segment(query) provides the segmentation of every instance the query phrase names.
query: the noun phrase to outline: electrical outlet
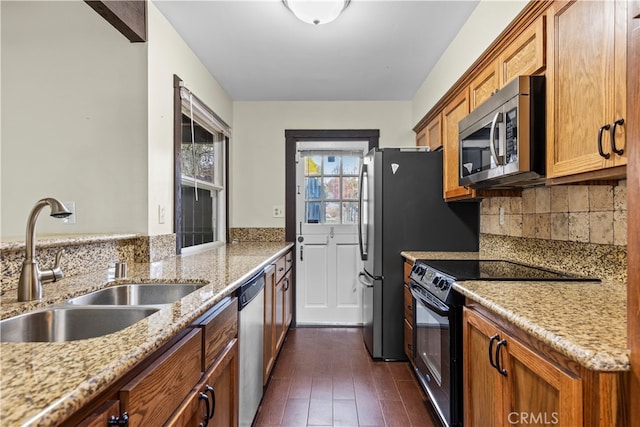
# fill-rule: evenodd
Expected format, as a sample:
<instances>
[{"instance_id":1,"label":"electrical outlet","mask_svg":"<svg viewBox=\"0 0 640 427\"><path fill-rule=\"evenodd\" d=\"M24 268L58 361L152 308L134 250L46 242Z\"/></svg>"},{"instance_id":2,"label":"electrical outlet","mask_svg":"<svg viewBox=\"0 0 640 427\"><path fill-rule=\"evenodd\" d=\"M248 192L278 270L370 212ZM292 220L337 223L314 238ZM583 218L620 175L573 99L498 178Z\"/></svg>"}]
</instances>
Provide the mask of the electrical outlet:
<instances>
[{"instance_id":1,"label":"electrical outlet","mask_svg":"<svg viewBox=\"0 0 640 427\"><path fill-rule=\"evenodd\" d=\"M65 224L76 224L76 208L75 201L64 201L66 202L62 202L69 212L73 213L69 216L65 218L61 221Z\"/></svg>"},{"instance_id":2,"label":"electrical outlet","mask_svg":"<svg viewBox=\"0 0 640 427\"><path fill-rule=\"evenodd\" d=\"M160 224L164 224L165 222L165 207L162 205L158 205L158 223Z\"/></svg>"},{"instance_id":3,"label":"electrical outlet","mask_svg":"<svg viewBox=\"0 0 640 427\"><path fill-rule=\"evenodd\" d=\"M283 218L284 216L284 208L281 206L273 206L273 217L276 218Z\"/></svg>"},{"instance_id":4,"label":"electrical outlet","mask_svg":"<svg viewBox=\"0 0 640 427\"><path fill-rule=\"evenodd\" d=\"M505 221L505 212L504 207L500 207L499 210L499 225L504 225Z\"/></svg>"}]
</instances>

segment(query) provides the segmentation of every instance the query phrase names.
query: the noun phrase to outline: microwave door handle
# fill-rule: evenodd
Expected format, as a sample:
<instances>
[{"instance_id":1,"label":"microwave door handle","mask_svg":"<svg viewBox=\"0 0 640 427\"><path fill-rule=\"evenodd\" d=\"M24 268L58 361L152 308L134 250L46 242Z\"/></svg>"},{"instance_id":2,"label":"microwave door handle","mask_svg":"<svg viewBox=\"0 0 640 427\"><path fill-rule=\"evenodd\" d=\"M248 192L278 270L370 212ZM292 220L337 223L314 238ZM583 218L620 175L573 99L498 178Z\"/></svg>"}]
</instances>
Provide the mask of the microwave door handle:
<instances>
[{"instance_id":1,"label":"microwave door handle","mask_svg":"<svg viewBox=\"0 0 640 427\"><path fill-rule=\"evenodd\" d=\"M490 129L489 142L489 146L492 157L497 165L501 164L497 155L494 144L495 133L496 127L498 122L502 120L501 117L501 112L497 112L494 117L492 121Z\"/></svg>"}]
</instances>

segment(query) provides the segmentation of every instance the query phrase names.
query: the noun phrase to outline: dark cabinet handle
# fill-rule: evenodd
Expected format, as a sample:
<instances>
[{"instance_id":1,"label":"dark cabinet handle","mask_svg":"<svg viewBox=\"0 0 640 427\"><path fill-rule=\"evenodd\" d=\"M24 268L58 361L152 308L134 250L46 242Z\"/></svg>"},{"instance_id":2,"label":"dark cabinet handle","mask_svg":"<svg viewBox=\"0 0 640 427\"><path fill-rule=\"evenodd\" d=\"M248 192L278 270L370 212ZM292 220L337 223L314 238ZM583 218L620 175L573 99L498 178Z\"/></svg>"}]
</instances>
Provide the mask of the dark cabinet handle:
<instances>
[{"instance_id":1,"label":"dark cabinet handle","mask_svg":"<svg viewBox=\"0 0 640 427\"><path fill-rule=\"evenodd\" d=\"M277 270L280 272L284 271L286 269L283 267L281 267Z\"/></svg>"},{"instance_id":2,"label":"dark cabinet handle","mask_svg":"<svg viewBox=\"0 0 640 427\"><path fill-rule=\"evenodd\" d=\"M412 305L407 305L407 309L410 311L413 311L413 309Z\"/></svg>"},{"instance_id":3,"label":"dark cabinet handle","mask_svg":"<svg viewBox=\"0 0 640 427\"><path fill-rule=\"evenodd\" d=\"M287 277L285 277L285 284L284 291L288 291L290 286L289 278Z\"/></svg>"},{"instance_id":4,"label":"dark cabinet handle","mask_svg":"<svg viewBox=\"0 0 640 427\"><path fill-rule=\"evenodd\" d=\"M488 349L489 360L492 367L496 369L497 369L497 364L494 362L493 357L493 346L494 342L500 339L498 334L496 334L490 338Z\"/></svg>"},{"instance_id":5,"label":"dark cabinet handle","mask_svg":"<svg viewBox=\"0 0 640 427\"><path fill-rule=\"evenodd\" d=\"M624 124L624 120L625 119L621 118L614 122L613 126L610 133L610 139L611 149L615 154L619 155L623 155L624 151L624 149L617 149L615 141L616 129L617 125L622 125Z\"/></svg>"},{"instance_id":6,"label":"dark cabinet handle","mask_svg":"<svg viewBox=\"0 0 640 427\"><path fill-rule=\"evenodd\" d=\"M129 417L127 412L124 412L121 416L117 417L115 416L111 416L108 420L107 422L108 426L128 426Z\"/></svg>"},{"instance_id":7,"label":"dark cabinet handle","mask_svg":"<svg viewBox=\"0 0 640 427\"><path fill-rule=\"evenodd\" d=\"M507 373L506 369L502 368L501 364L500 363L500 351L501 347L505 346L506 348L507 342L505 339L501 339L503 340L499 341L496 347L495 356L496 368L500 374L506 377Z\"/></svg>"},{"instance_id":8,"label":"dark cabinet handle","mask_svg":"<svg viewBox=\"0 0 640 427\"><path fill-rule=\"evenodd\" d=\"M205 404L205 409L206 413L205 414L204 421L198 424L199 427L208 427L210 409L210 405L208 396L205 393L201 392L199 394L199 400L204 400Z\"/></svg>"},{"instance_id":9,"label":"dark cabinet handle","mask_svg":"<svg viewBox=\"0 0 640 427\"><path fill-rule=\"evenodd\" d=\"M600 156L606 159L610 159L610 153L605 153L603 152L602 141L602 136L604 131L607 130L607 131L611 128L610 124L606 124L599 129L598 140L598 151Z\"/></svg>"},{"instance_id":10,"label":"dark cabinet handle","mask_svg":"<svg viewBox=\"0 0 640 427\"><path fill-rule=\"evenodd\" d=\"M215 392L214 388L209 385L205 385L205 393L206 393L210 394L211 398L211 406L210 411L208 417L209 419L213 419L215 411L216 403Z\"/></svg>"}]
</instances>

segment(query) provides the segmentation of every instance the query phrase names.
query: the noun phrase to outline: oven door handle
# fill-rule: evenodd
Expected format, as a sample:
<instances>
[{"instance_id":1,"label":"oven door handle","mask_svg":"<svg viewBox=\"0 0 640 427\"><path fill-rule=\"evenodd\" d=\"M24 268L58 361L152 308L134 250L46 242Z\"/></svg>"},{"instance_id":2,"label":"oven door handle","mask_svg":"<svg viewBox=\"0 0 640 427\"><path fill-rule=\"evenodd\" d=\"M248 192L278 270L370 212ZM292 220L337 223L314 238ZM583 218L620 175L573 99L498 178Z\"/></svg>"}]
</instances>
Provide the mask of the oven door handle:
<instances>
[{"instance_id":1,"label":"oven door handle","mask_svg":"<svg viewBox=\"0 0 640 427\"><path fill-rule=\"evenodd\" d=\"M439 307L435 305L431 302L427 300L417 291L415 289L419 285L411 284L410 289L412 296L417 300L418 300L429 309L439 315L445 317L449 317L449 308Z\"/></svg>"}]
</instances>

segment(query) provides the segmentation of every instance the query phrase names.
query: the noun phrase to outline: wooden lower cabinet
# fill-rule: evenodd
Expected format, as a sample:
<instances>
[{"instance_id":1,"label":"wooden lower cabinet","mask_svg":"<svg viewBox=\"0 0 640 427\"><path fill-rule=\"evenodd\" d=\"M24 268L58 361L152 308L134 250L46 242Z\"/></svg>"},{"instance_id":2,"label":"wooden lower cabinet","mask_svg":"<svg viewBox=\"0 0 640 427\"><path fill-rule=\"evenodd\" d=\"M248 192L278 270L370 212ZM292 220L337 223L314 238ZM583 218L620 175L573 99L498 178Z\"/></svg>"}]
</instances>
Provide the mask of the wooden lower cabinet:
<instances>
[{"instance_id":1,"label":"wooden lower cabinet","mask_svg":"<svg viewBox=\"0 0 640 427\"><path fill-rule=\"evenodd\" d=\"M216 427L237 426L238 389L235 385L238 379L238 350L237 339L234 339L226 348L208 372L204 375L204 379L196 387L165 425L179 427L197 427L205 425Z\"/></svg>"},{"instance_id":2,"label":"wooden lower cabinet","mask_svg":"<svg viewBox=\"0 0 640 427\"><path fill-rule=\"evenodd\" d=\"M128 413L130 425L141 426L156 426L164 424L201 378L202 354L202 333L200 329L194 329L127 385L121 389L119 395L122 409Z\"/></svg>"},{"instance_id":3,"label":"wooden lower cabinet","mask_svg":"<svg viewBox=\"0 0 640 427\"><path fill-rule=\"evenodd\" d=\"M263 354L263 385L266 385L275 362L276 353L275 352L276 343L275 338L275 267L272 265L265 269L265 288L264 293L265 297L264 316Z\"/></svg>"},{"instance_id":4,"label":"wooden lower cabinet","mask_svg":"<svg viewBox=\"0 0 640 427\"><path fill-rule=\"evenodd\" d=\"M146 426L198 426L203 425L233 427L238 426L238 385L237 298L226 298L208 311L174 339L137 366L128 374L121 378L106 392L64 422L65 426L88 426L93 427L113 425ZM117 424L111 424L112 418L122 421ZM124 423L126 413L128 424ZM207 402L210 409L206 412Z\"/></svg>"},{"instance_id":5,"label":"wooden lower cabinet","mask_svg":"<svg viewBox=\"0 0 640 427\"><path fill-rule=\"evenodd\" d=\"M465 307L463 317L464 425L485 427L513 425L606 426L626 425L627 415L624 403L627 377L626 373L591 371L567 359L513 326L486 316L475 309Z\"/></svg>"},{"instance_id":6,"label":"wooden lower cabinet","mask_svg":"<svg viewBox=\"0 0 640 427\"><path fill-rule=\"evenodd\" d=\"M271 266L265 269L265 301L263 367L263 384L266 385L278 354L283 344L293 317L293 271L292 267L293 261L291 250L281 257Z\"/></svg>"}]
</instances>

